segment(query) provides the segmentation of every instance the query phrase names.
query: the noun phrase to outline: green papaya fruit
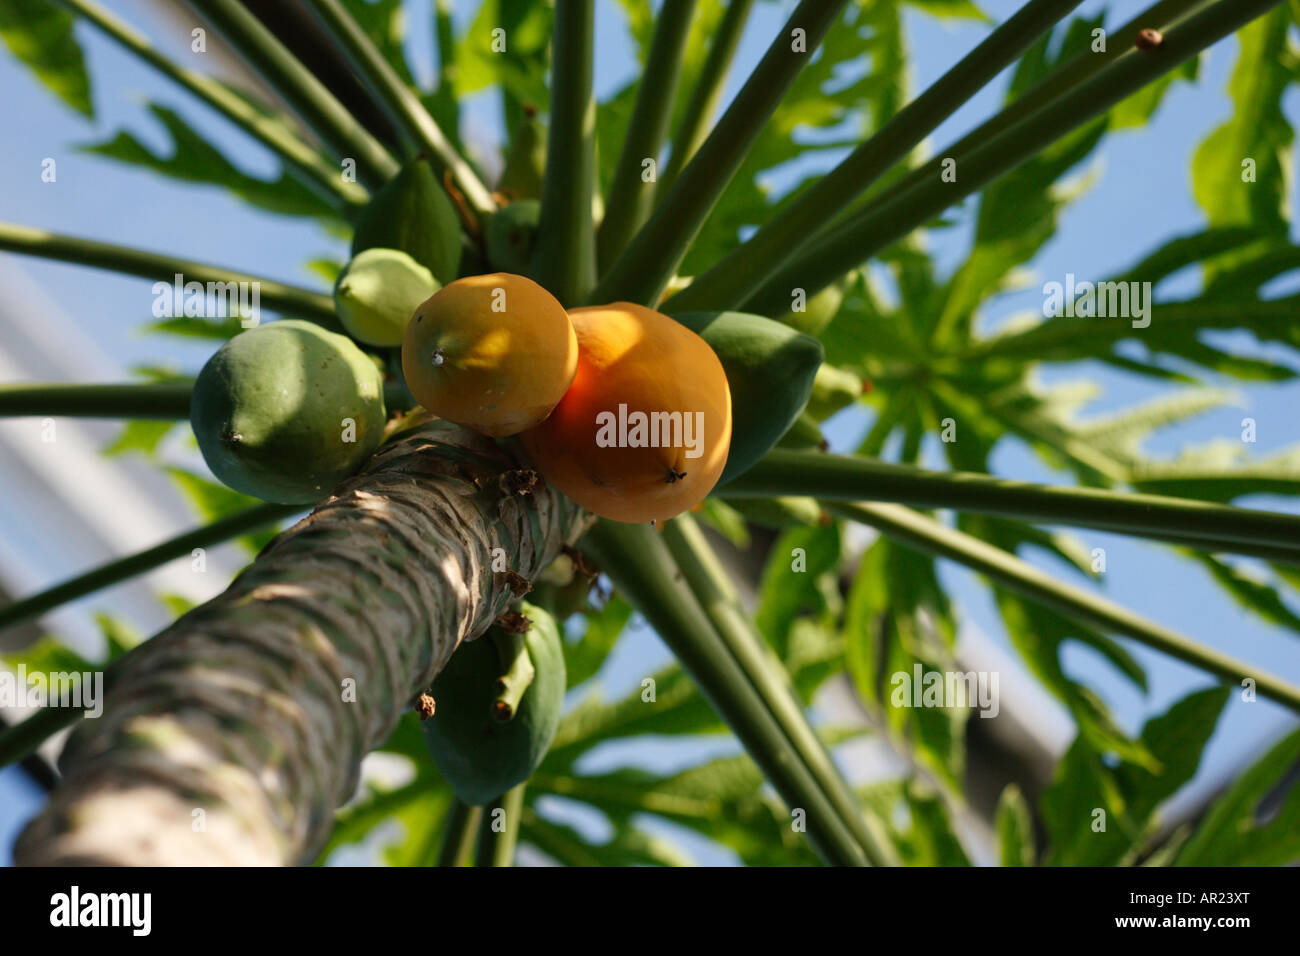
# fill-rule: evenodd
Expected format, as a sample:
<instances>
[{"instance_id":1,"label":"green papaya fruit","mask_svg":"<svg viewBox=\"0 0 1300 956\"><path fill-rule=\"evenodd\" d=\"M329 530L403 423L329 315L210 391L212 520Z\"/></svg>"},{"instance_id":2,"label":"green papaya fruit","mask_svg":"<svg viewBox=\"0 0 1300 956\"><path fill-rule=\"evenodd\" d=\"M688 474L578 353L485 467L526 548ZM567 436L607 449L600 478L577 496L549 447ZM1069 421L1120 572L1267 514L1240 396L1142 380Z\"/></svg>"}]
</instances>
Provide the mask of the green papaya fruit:
<instances>
[{"instance_id":1,"label":"green papaya fruit","mask_svg":"<svg viewBox=\"0 0 1300 956\"><path fill-rule=\"evenodd\" d=\"M772 319L736 312L679 314L673 317L699 335L714 349L726 373L732 400L732 438L727 464L718 482L718 487L747 470L774 446L806 406L817 370L825 356L820 342Z\"/></svg>"},{"instance_id":2,"label":"green papaya fruit","mask_svg":"<svg viewBox=\"0 0 1300 956\"><path fill-rule=\"evenodd\" d=\"M497 680L506 674L510 664L502 660L493 631L459 647L434 681L430 691L436 703L434 715L421 723L426 743L436 765L461 800L470 805L484 805L530 777L549 748L561 716L566 688L566 675L559 626L551 615L538 606L525 603L520 609L531 622L524 643L535 673L511 719L502 723L493 713L498 695Z\"/></svg>"},{"instance_id":3,"label":"green papaya fruit","mask_svg":"<svg viewBox=\"0 0 1300 956\"><path fill-rule=\"evenodd\" d=\"M783 496L770 498L747 498L729 499L725 502L754 524L778 530L799 526L815 525L821 523L824 511L814 498L801 496Z\"/></svg>"},{"instance_id":4,"label":"green papaya fruit","mask_svg":"<svg viewBox=\"0 0 1300 956\"><path fill-rule=\"evenodd\" d=\"M536 117L534 109L526 108L526 114L514 130L503 169L497 185L497 190L508 195L512 200L540 198L547 157L547 130Z\"/></svg>"},{"instance_id":5,"label":"green papaya fruit","mask_svg":"<svg viewBox=\"0 0 1300 956\"><path fill-rule=\"evenodd\" d=\"M353 257L364 250L375 247L401 250L429 270L440 284L447 284L457 279L462 247L460 218L452 201L443 188L431 163L426 158L417 158L407 163L396 176L375 193L361 214L354 233L351 251Z\"/></svg>"},{"instance_id":6,"label":"green papaya fruit","mask_svg":"<svg viewBox=\"0 0 1300 956\"><path fill-rule=\"evenodd\" d=\"M536 200L519 200L499 209L488 218L485 229L485 241L488 260L492 270L522 275L527 274L540 216L540 202Z\"/></svg>"},{"instance_id":7,"label":"green papaya fruit","mask_svg":"<svg viewBox=\"0 0 1300 956\"><path fill-rule=\"evenodd\" d=\"M807 334L817 336L824 330L838 313L856 274L851 272L823 289L806 301L802 311L791 311L778 318L779 321Z\"/></svg>"},{"instance_id":8,"label":"green papaya fruit","mask_svg":"<svg viewBox=\"0 0 1300 956\"><path fill-rule=\"evenodd\" d=\"M272 503L309 504L324 498L338 482L355 472L379 444L386 418L381 374L375 363L348 338L302 320L283 320L247 330L231 338L208 360L195 381L191 402L191 424L203 456L214 475L230 488Z\"/></svg>"},{"instance_id":9,"label":"green papaya fruit","mask_svg":"<svg viewBox=\"0 0 1300 956\"><path fill-rule=\"evenodd\" d=\"M416 307L442 287L431 272L401 250L373 246L358 253L339 275L334 288L336 312L347 331L356 339L367 344L379 346L400 346L407 323Z\"/></svg>"},{"instance_id":10,"label":"green papaya fruit","mask_svg":"<svg viewBox=\"0 0 1300 956\"><path fill-rule=\"evenodd\" d=\"M777 447L799 450L824 450L827 444L821 430L819 423L809 414L804 412L799 414L788 430L781 437L777 443Z\"/></svg>"},{"instance_id":11,"label":"green papaya fruit","mask_svg":"<svg viewBox=\"0 0 1300 956\"><path fill-rule=\"evenodd\" d=\"M863 381L856 373L824 364L818 371L814 379L812 391L806 410L808 414L818 421L823 421L842 409L855 403L862 396L864 385Z\"/></svg>"}]
</instances>

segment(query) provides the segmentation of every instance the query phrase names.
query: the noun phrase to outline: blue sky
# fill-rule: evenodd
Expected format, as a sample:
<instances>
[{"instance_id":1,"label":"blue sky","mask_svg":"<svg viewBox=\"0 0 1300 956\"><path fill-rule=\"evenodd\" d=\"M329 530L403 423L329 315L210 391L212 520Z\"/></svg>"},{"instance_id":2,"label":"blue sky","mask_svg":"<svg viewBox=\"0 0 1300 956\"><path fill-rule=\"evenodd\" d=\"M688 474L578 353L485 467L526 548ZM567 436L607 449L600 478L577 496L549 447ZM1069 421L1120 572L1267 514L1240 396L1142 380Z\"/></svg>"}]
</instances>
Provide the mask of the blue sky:
<instances>
[{"instance_id":1,"label":"blue sky","mask_svg":"<svg viewBox=\"0 0 1300 956\"><path fill-rule=\"evenodd\" d=\"M303 222L262 215L213 188L181 185L75 152L75 144L104 140L124 126L149 143L165 142L143 104L153 100L173 107L211 130L232 160L253 174L270 175L276 164L238 131L83 26L81 33L93 76L97 119L91 124L61 106L6 52L0 56L0 84L10 121L0 159L0 178L15 187L0 192L0 219L160 250L302 284L320 284L304 265L315 257L344 258L347 243ZM1237 46L1231 39L1207 53L1197 85L1177 84L1149 127L1112 136L1095 155L1091 190L1064 212L1058 233L1032 264L1040 277L1103 276L1135 260L1170 236L1199 228L1204 222L1192 199L1188 169L1191 151L1231 110L1224 89ZM1107 596L1187 635L1284 676L1300 675L1300 640L1244 614L1196 568L1158 547L1112 535L1077 531L1088 546L1107 549L1109 569L1102 588ZM137 364L172 364L195 371L208 353L208 346L135 333L149 315L149 282L55 263L20 260L56 303L82 323L102 349L125 370ZM1238 435L1242 416L1258 421L1257 454L1263 455L1299 440L1300 385L1244 387L1225 381L1240 393L1243 403L1161 432L1146 448L1153 455L1174 455L1182 445ZM1128 729L1209 680L1198 671L1127 642L1151 676L1150 694L1141 697L1087 651L1068 652L1067 669L1096 688ZM1274 704L1233 702L1215 737L1198 781L1206 784L1233 768L1295 721ZM941 22L910 10L906 15L914 91L924 87L986 34L987 26L965 22ZM597 10L597 92L612 93L632 76L633 51L613 7L603 2ZM1090 415L1126 407L1163 391L1163 387L1090 364L1047 370L1046 381L1090 378L1104 387ZM610 694L624 691L668 657L652 634L623 640L603 680ZM1006 644L989 592L965 571L945 565L943 573L965 621ZM36 806L39 795L13 769L0 773L0 861L5 861L14 831ZM979 93L930 139L934 149L953 140L999 106L1006 76ZM783 19L780 4L760 4L744 37L731 93ZM1064 480L1022 449L1006 443L994 460L999 475L1054 483ZM160 33L148 5L138 0L109 0L108 6L176 51L185 51L179 32ZM417 76L431 76L431 52L423 41L428 2L409 3ZM990 324L1041 302L1036 286L991 302L983 319ZM969 232L953 229L933 242L940 262L948 269L960 261ZM865 413L839 417L830 432L838 447L850 448L869 422ZM470 108L470 130L493 128L495 107L480 97ZM1014 0L984 0L981 8L1000 22L1021 6ZM1116 1L1109 23L1118 25L1147 4ZM58 183L40 184L40 161L48 155L58 158ZM1295 502L1262 499L1252 505L1295 511ZM677 750L657 755L656 764L683 759ZM1289 118L1300 120L1293 96L1286 103ZM1247 336L1231 341L1244 350L1252 346ZM1103 6L1089 1L1079 11L1092 13ZM926 460L938 466L937 448Z\"/></svg>"}]
</instances>

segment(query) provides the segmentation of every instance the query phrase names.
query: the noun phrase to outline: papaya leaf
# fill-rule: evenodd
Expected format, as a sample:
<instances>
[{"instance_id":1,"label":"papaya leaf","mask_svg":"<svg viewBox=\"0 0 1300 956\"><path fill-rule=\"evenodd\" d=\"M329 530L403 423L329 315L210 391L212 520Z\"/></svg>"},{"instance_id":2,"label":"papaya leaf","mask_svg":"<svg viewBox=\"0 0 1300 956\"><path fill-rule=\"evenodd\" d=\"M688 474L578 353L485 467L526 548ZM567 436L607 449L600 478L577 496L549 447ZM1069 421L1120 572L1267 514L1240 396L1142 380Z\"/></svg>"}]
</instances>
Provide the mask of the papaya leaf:
<instances>
[{"instance_id":1,"label":"papaya leaf","mask_svg":"<svg viewBox=\"0 0 1300 956\"><path fill-rule=\"evenodd\" d=\"M519 840L530 844L558 863L568 866L601 867L646 865L651 866L687 866L692 861L667 841L630 829L620 829L606 842L598 843L588 840L575 828L548 820L532 808L526 808L521 821Z\"/></svg>"},{"instance_id":2,"label":"papaya leaf","mask_svg":"<svg viewBox=\"0 0 1300 956\"><path fill-rule=\"evenodd\" d=\"M47 635L22 648L2 651L0 659L6 667L15 672L23 666L28 674L72 673L77 674L99 670L98 666L67 647L57 638Z\"/></svg>"},{"instance_id":3,"label":"papaya leaf","mask_svg":"<svg viewBox=\"0 0 1300 956\"><path fill-rule=\"evenodd\" d=\"M1081 732L1060 762L1052 782L1041 798L1041 809L1049 843L1048 864L1074 866L1131 864L1156 824L1156 809L1193 777L1226 702L1229 689L1216 687L1192 693L1174 704L1168 711L1147 721L1139 737L1140 745L1154 757L1154 767L1145 768L1126 762L1113 769L1102 759L1102 754Z\"/></svg>"},{"instance_id":4,"label":"papaya leaf","mask_svg":"<svg viewBox=\"0 0 1300 956\"><path fill-rule=\"evenodd\" d=\"M994 826L997 836L1000 865L1008 867L1025 867L1035 865L1035 841L1031 809L1020 789L1014 784L1009 784L1001 794L995 814Z\"/></svg>"},{"instance_id":5,"label":"papaya leaf","mask_svg":"<svg viewBox=\"0 0 1300 956\"><path fill-rule=\"evenodd\" d=\"M910 853L909 866L970 866L970 861L955 830L948 807L938 793L931 787L920 785L914 780L910 780L905 790L911 823Z\"/></svg>"},{"instance_id":6,"label":"papaya leaf","mask_svg":"<svg viewBox=\"0 0 1300 956\"><path fill-rule=\"evenodd\" d=\"M802 69L758 137L688 252L680 271L685 275L698 275L738 244L741 231L765 221L775 210L792 200L817 169L831 166L832 154L821 141L827 131L849 128L862 135L895 113L902 99L904 62L902 27L895 3L851 4L843 20L825 37L815 57ZM773 178L787 179L799 175L798 181L788 185L774 202ZM681 88L690 90L688 72Z\"/></svg>"},{"instance_id":7,"label":"papaya leaf","mask_svg":"<svg viewBox=\"0 0 1300 956\"><path fill-rule=\"evenodd\" d=\"M165 129L173 143L170 155L154 151L126 130L118 130L116 137L80 147L81 151L129 165L135 165L180 181L220 186L252 206L284 216L306 216L325 221L338 221L338 215L326 200L285 171L271 181L251 176L239 169L203 135L199 134L185 117L160 103L148 103L148 110Z\"/></svg>"},{"instance_id":8,"label":"papaya leaf","mask_svg":"<svg viewBox=\"0 0 1300 956\"><path fill-rule=\"evenodd\" d=\"M561 782L564 795L591 803L603 811L616 825L631 824L638 814L651 814L692 829L714 841L735 851L746 865L814 865L816 858L790 825L790 815L763 787L763 776L751 759L743 754L716 758L667 776L658 776L640 769L624 768L608 774L567 778ZM821 735L827 744L861 733L857 729ZM534 778L539 788L545 789L549 782L543 778Z\"/></svg>"},{"instance_id":9,"label":"papaya leaf","mask_svg":"<svg viewBox=\"0 0 1300 956\"><path fill-rule=\"evenodd\" d=\"M1110 277L1113 282L1149 281L1155 288L1164 280L1198 263L1215 261L1219 257L1239 250L1259 240L1260 231L1244 224L1212 227L1172 238L1128 268Z\"/></svg>"},{"instance_id":10,"label":"papaya leaf","mask_svg":"<svg viewBox=\"0 0 1300 956\"><path fill-rule=\"evenodd\" d=\"M848 671L866 708L891 729L894 742L904 747L957 791L964 768L964 727L970 711L959 702L943 698L932 702L923 696L923 688L936 678L941 689L956 667L952 652L956 632L946 597L938 585L933 559L879 537L863 556L847 600L843 635Z\"/></svg>"},{"instance_id":11,"label":"papaya leaf","mask_svg":"<svg viewBox=\"0 0 1300 956\"><path fill-rule=\"evenodd\" d=\"M735 508L716 498L710 497L703 502L697 515L701 523L706 525L728 540L734 546L741 549L749 548L750 536L745 516Z\"/></svg>"},{"instance_id":12,"label":"papaya leaf","mask_svg":"<svg viewBox=\"0 0 1300 956\"><path fill-rule=\"evenodd\" d=\"M857 788L857 795L870 813L877 818L896 848L903 863L908 866L969 865L969 859L953 827L948 805L930 784L910 778L880 781Z\"/></svg>"},{"instance_id":13,"label":"papaya leaf","mask_svg":"<svg viewBox=\"0 0 1300 956\"><path fill-rule=\"evenodd\" d=\"M991 18L985 13L971 0L905 0L908 4L934 17L941 19L965 19L976 20L986 23L992 22Z\"/></svg>"},{"instance_id":14,"label":"papaya leaf","mask_svg":"<svg viewBox=\"0 0 1300 956\"><path fill-rule=\"evenodd\" d=\"M1108 117L1110 130L1120 130L1145 126L1156 112L1171 86L1181 79L1193 84L1199 76L1200 57L1192 57L1179 66L1163 74L1155 80L1123 100L1109 111Z\"/></svg>"},{"instance_id":15,"label":"papaya leaf","mask_svg":"<svg viewBox=\"0 0 1300 956\"><path fill-rule=\"evenodd\" d=\"M1095 648L1125 676L1136 682L1140 671L1122 651L1107 653L1117 647L1092 629L1071 620L1051 609L1028 602L1000 589L995 589L997 605L1012 642L1032 673L1070 712L1079 728L1079 734L1096 752L1114 752L1123 760L1153 767L1154 759L1140 741L1130 740L1115 723L1109 712L1095 694L1066 675L1061 660L1062 645L1068 640L1076 640Z\"/></svg>"},{"instance_id":16,"label":"papaya leaf","mask_svg":"<svg viewBox=\"0 0 1300 956\"><path fill-rule=\"evenodd\" d=\"M1243 608L1268 623L1283 627L1300 634L1300 616L1284 602L1278 591L1267 583L1247 573L1245 569L1227 563L1202 552L1183 549L1186 556L1201 564L1218 584Z\"/></svg>"},{"instance_id":17,"label":"papaya leaf","mask_svg":"<svg viewBox=\"0 0 1300 956\"><path fill-rule=\"evenodd\" d=\"M144 325L140 330L147 334L160 334L217 341L224 341L243 331L242 319L238 316L216 319L177 316Z\"/></svg>"},{"instance_id":18,"label":"papaya leaf","mask_svg":"<svg viewBox=\"0 0 1300 956\"><path fill-rule=\"evenodd\" d=\"M1240 400L1238 393L1220 389L1192 388L1166 394L1130 409L1078 423L1073 429L1081 438L1103 449L1118 461L1137 459L1141 454L1141 443L1155 430L1168 425L1185 421L1218 408L1230 401Z\"/></svg>"},{"instance_id":19,"label":"papaya leaf","mask_svg":"<svg viewBox=\"0 0 1300 956\"><path fill-rule=\"evenodd\" d=\"M89 118L94 116L90 78L86 69L84 57L74 31L75 18L68 12L44 0L0 0L0 38L17 58L32 70L38 80L70 107Z\"/></svg>"},{"instance_id":20,"label":"papaya leaf","mask_svg":"<svg viewBox=\"0 0 1300 956\"><path fill-rule=\"evenodd\" d=\"M102 454L108 457L137 453L151 458L156 456L158 447L167 436L176 428L178 423L168 421L134 420L125 423L116 438L102 449Z\"/></svg>"},{"instance_id":21,"label":"papaya leaf","mask_svg":"<svg viewBox=\"0 0 1300 956\"><path fill-rule=\"evenodd\" d=\"M178 467L166 466L164 470L205 521L213 521L236 513L258 504L258 500ZM277 535L279 529L272 527L242 536L238 540L247 551L255 555Z\"/></svg>"},{"instance_id":22,"label":"papaya leaf","mask_svg":"<svg viewBox=\"0 0 1300 956\"><path fill-rule=\"evenodd\" d=\"M1196 498L1211 502L1229 503L1242 496L1256 494L1300 495L1300 445L1290 446L1264 458L1250 459L1241 441L1220 439L1188 448L1172 461L1145 461L1133 467L1130 480L1135 490L1157 494Z\"/></svg>"},{"instance_id":23,"label":"papaya leaf","mask_svg":"<svg viewBox=\"0 0 1300 956\"><path fill-rule=\"evenodd\" d=\"M599 191L601 197L608 195L623 142L635 103L638 84L629 83L614 95L597 104L596 144Z\"/></svg>"},{"instance_id":24,"label":"papaya leaf","mask_svg":"<svg viewBox=\"0 0 1300 956\"><path fill-rule=\"evenodd\" d=\"M563 718L542 766L543 770L553 772L570 765L595 743L645 734L693 734L720 733L725 729L716 714L683 672L674 665L651 675L655 694L654 701L643 700L641 687L619 701L605 702L596 694L590 694Z\"/></svg>"},{"instance_id":25,"label":"papaya leaf","mask_svg":"<svg viewBox=\"0 0 1300 956\"><path fill-rule=\"evenodd\" d=\"M1291 185L1290 149L1295 134L1283 114L1282 97L1295 76L1287 58L1292 55L1287 35L1291 20L1288 9L1277 8L1237 31L1241 51L1227 88L1235 106L1229 119L1210 134L1197 149L1192 160L1192 189L1198 205L1204 210L1211 226L1246 225L1284 237L1290 225L1289 204ZM1207 278L1213 278L1218 265L1207 268ZM1243 167L1250 163L1249 178Z\"/></svg>"},{"instance_id":26,"label":"papaya leaf","mask_svg":"<svg viewBox=\"0 0 1300 956\"><path fill-rule=\"evenodd\" d=\"M170 135L171 155L155 152L128 131L120 130L111 140L80 146L81 151L143 168L180 181L221 186L249 204L276 214L310 217L328 221L337 220L337 214L325 199L291 175L282 172L276 180L268 181L246 174L235 166L207 138L196 131L187 120L170 108L156 103L149 103L148 109Z\"/></svg>"},{"instance_id":27,"label":"papaya leaf","mask_svg":"<svg viewBox=\"0 0 1300 956\"><path fill-rule=\"evenodd\" d=\"M762 576L755 622L759 630L784 660L788 655L791 631L797 618L804 616L821 619L838 615L839 597L835 582L841 551L840 531L832 525L791 529L780 536L774 544Z\"/></svg>"},{"instance_id":28,"label":"papaya leaf","mask_svg":"<svg viewBox=\"0 0 1300 956\"><path fill-rule=\"evenodd\" d=\"M1182 848L1174 863L1179 866L1281 866L1300 860L1300 788L1295 785L1293 769L1300 756L1300 731L1295 731L1283 738L1233 783L1226 793L1216 801Z\"/></svg>"},{"instance_id":29,"label":"papaya leaf","mask_svg":"<svg viewBox=\"0 0 1300 956\"><path fill-rule=\"evenodd\" d=\"M638 814L651 814L690 828L736 852L747 865L814 863L816 859L801 843L783 808L763 791L763 775L746 755L719 758L665 777L635 768L624 768L608 774L554 778L540 774L533 777L536 789L588 803L602 811L615 825L630 825Z\"/></svg>"},{"instance_id":30,"label":"papaya leaf","mask_svg":"<svg viewBox=\"0 0 1300 956\"><path fill-rule=\"evenodd\" d=\"M554 13L553 4L539 4L521 0L484 0L465 34L457 44L455 69L457 92L463 97L494 85L500 85L507 100L517 108L529 103L544 113L549 107L549 91L546 81L547 56ZM500 45L500 36L508 38L504 50ZM504 34L494 34L499 28Z\"/></svg>"}]
</instances>

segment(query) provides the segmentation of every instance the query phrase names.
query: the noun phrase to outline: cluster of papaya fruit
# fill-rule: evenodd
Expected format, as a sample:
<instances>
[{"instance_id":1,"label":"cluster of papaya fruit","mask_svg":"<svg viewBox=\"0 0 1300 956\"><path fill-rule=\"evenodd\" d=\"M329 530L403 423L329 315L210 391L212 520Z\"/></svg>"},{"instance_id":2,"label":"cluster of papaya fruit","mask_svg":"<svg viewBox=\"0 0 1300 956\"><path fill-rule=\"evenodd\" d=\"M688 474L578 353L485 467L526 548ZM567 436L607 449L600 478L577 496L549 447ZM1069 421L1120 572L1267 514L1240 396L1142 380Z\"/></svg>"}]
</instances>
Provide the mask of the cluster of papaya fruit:
<instances>
[{"instance_id":1,"label":"cluster of papaya fruit","mask_svg":"<svg viewBox=\"0 0 1300 956\"><path fill-rule=\"evenodd\" d=\"M197 378L190 412L199 447L215 475L236 490L273 502L308 504L323 498L377 448L386 424L385 386L428 412L497 439L515 436L544 478L590 512L616 521L662 521L695 506L718 485L746 470L780 440L798 442L800 415L844 383L824 383L816 314L839 304L819 301L781 321L732 312L667 315L627 301L569 309L527 276L539 220L544 134L531 114L518 135L497 190L501 206L467 236L462 213L425 158L415 159L373 197L355 227L350 260L334 286L335 310L346 336L300 320L282 320L238 334L217 351ZM528 776L547 750L561 711L565 680L558 625L548 611L533 604L514 619L532 621L525 634L495 629L458 650L431 688L438 718L423 723L431 754L460 797L470 803L488 802Z\"/></svg>"}]
</instances>

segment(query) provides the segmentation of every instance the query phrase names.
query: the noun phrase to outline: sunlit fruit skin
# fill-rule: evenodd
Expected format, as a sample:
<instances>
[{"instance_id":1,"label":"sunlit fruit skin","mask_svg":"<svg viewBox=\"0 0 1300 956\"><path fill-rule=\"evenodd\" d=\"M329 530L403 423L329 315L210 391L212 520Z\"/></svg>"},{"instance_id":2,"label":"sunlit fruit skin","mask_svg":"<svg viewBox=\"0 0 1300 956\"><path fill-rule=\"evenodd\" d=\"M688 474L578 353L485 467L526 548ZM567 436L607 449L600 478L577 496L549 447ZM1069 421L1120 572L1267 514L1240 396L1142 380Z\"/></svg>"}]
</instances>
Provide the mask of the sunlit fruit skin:
<instances>
[{"instance_id":1,"label":"sunlit fruit skin","mask_svg":"<svg viewBox=\"0 0 1300 956\"><path fill-rule=\"evenodd\" d=\"M356 471L379 444L386 419L380 370L350 339L301 320L282 320L242 332L223 345L205 365L196 379L191 400L191 424L202 455L215 476L230 488L272 503L309 504L325 498L336 484Z\"/></svg>"},{"instance_id":2,"label":"sunlit fruit skin","mask_svg":"<svg viewBox=\"0 0 1300 956\"><path fill-rule=\"evenodd\" d=\"M423 301L439 289L440 285L431 272L400 250L372 247L357 254L341 272L334 287L335 310L341 322L352 337L366 344L390 347L400 345L414 306Z\"/></svg>"},{"instance_id":3,"label":"sunlit fruit skin","mask_svg":"<svg viewBox=\"0 0 1300 956\"><path fill-rule=\"evenodd\" d=\"M537 283L519 275L496 273L462 278L444 287L416 308L406 328L402 346L402 365L406 384L417 401L435 415L493 437L512 436L545 420L573 382L578 362L577 341L569 318L559 302Z\"/></svg>"},{"instance_id":4,"label":"sunlit fruit skin","mask_svg":"<svg viewBox=\"0 0 1300 956\"><path fill-rule=\"evenodd\" d=\"M727 462L732 426L731 397L722 364L702 337L667 316L636 304L620 302L569 310L579 346L578 372L567 394L545 422L521 435L522 443L547 481L586 509L602 517L625 522L662 521L698 504L716 484ZM631 442L608 443L610 417L619 418L623 405L629 423L634 413L679 413L704 416L698 457L689 457L685 444L631 447Z\"/></svg>"}]
</instances>

